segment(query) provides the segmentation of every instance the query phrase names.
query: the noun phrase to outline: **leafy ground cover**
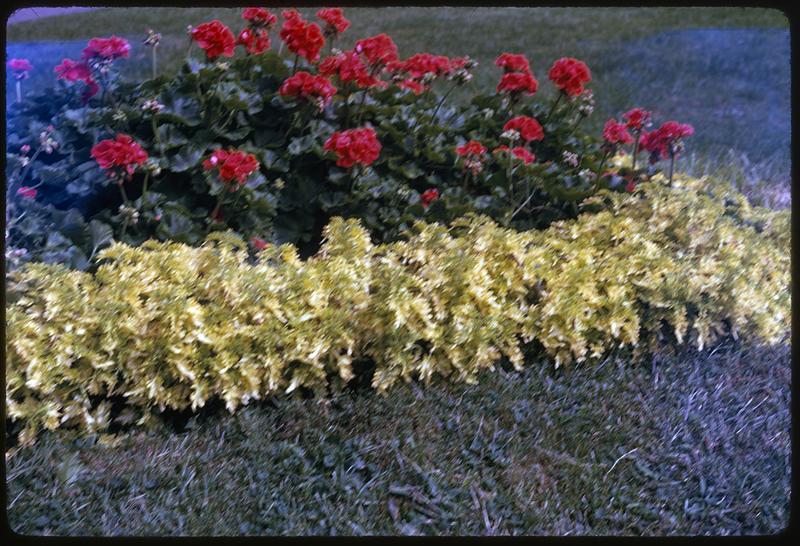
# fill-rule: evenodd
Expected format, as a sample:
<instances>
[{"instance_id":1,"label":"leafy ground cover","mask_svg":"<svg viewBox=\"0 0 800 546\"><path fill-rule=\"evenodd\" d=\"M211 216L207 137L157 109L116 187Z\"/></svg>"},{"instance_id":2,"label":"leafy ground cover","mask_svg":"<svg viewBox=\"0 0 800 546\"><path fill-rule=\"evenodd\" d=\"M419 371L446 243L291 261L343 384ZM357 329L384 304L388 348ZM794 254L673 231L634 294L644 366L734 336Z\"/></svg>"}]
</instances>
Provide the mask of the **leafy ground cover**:
<instances>
[{"instance_id":1,"label":"leafy ground cover","mask_svg":"<svg viewBox=\"0 0 800 546\"><path fill-rule=\"evenodd\" d=\"M555 370L547 362L533 363L522 372L483 373L476 385L457 388L440 382L423 389L414 384L399 387L384 397L360 388L323 400L279 397L231 416L216 412L158 430L127 435L115 446L52 432L7 460L9 522L14 531L27 534L89 535L412 534L642 534L646 535L761 534L780 532L788 524L790 485L790 349L747 346L727 342L704 353L686 351L634 366L623 352L597 365Z\"/></svg>"}]
</instances>

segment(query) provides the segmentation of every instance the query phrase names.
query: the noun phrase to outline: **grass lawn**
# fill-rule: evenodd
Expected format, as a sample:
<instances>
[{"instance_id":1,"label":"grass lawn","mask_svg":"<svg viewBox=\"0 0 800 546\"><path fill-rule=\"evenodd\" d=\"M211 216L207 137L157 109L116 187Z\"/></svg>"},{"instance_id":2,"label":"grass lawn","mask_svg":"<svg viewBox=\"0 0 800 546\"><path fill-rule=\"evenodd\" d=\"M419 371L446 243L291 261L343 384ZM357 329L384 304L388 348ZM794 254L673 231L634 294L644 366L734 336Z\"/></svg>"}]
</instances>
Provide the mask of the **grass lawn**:
<instances>
[{"instance_id":1,"label":"grass lawn","mask_svg":"<svg viewBox=\"0 0 800 546\"><path fill-rule=\"evenodd\" d=\"M500 72L492 63L500 51L525 52L540 83L542 97L552 93L552 86L545 82L550 64L559 57L572 56L585 60L592 69L598 109L586 122L598 134L607 118L619 115L633 105L653 110L658 122L673 119L694 124L696 133L689 143L689 155L682 163L683 170L697 175L712 171L727 177L759 204L789 206L790 165L790 44L787 19L779 10L748 8L349 8L346 12L352 23L338 47L351 47L356 39L386 31L398 45L402 57L423 51L449 55L469 55L480 62L473 85L486 90L495 87ZM162 70L176 70L186 54L188 39L185 28L217 17L237 31L242 25L239 9L211 8L110 8L21 23L8 26L8 55L35 58L38 69L26 86L52 85L52 69L64 57L77 57L88 38L115 33L127 37L133 45L132 57L123 71L128 78L142 78L150 75L149 50L140 44L148 27L164 34L159 53ZM281 42L272 31L274 48ZM315 10L302 9L311 18ZM6 89L10 99L13 85Z\"/></svg>"},{"instance_id":2,"label":"grass lawn","mask_svg":"<svg viewBox=\"0 0 800 546\"><path fill-rule=\"evenodd\" d=\"M196 420L190 429L176 434L175 428L128 434L115 447L73 438L65 433L43 435L35 446L21 450L7 461L9 520L14 531L26 534L86 535L391 534L759 534L779 532L788 524L790 487L790 349L749 347L727 343L702 354L690 351L635 366L622 354L596 366L554 371L551 363L532 361L524 372L486 372L475 387L402 385L384 397L362 388L325 400L275 399L228 416L222 411Z\"/></svg>"},{"instance_id":3,"label":"grass lawn","mask_svg":"<svg viewBox=\"0 0 800 546\"><path fill-rule=\"evenodd\" d=\"M759 534L779 532L788 525L790 486L790 349L728 342L701 353L688 350L635 364L625 352L608 358L602 364L554 370L552 363L531 357L525 372L487 371L476 386L403 384L382 397L364 386L321 400L282 396L229 414L210 409L188 422L167 419L157 430L135 430L114 439L78 438L68 432L44 433L33 446L7 452L7 511L11 528L20 534L93 535L388 534ZM581 57L592 68L598 109L590 119L594 131L632 105L653 109L659 122L674 118L696 126L680 170L725 176L757 202L775 206L789 205L790 131L790 62L788 20L777 10L734 8L347 8L352 24L341 47L350 47L356 38L387 32L398 44L402 57L421 51L471 56L480 62L473 85L492 89L500 74L492 61L502 51L527 53L544 95L551 92L546 73L553 60L563 56ZM114 8L14 24L7 28L8 57L28 57L36 67L27 88L52 85L52 68L66 56L77 58L89 37L116 34L130 38L134 50L123 71L131 79L149 75L149 52L140 44L148 27L164 34L158 57L163 70L176 70L187 48L186 26L217 18L240 30L240 9Z\"/></svg>"}]
</instances>

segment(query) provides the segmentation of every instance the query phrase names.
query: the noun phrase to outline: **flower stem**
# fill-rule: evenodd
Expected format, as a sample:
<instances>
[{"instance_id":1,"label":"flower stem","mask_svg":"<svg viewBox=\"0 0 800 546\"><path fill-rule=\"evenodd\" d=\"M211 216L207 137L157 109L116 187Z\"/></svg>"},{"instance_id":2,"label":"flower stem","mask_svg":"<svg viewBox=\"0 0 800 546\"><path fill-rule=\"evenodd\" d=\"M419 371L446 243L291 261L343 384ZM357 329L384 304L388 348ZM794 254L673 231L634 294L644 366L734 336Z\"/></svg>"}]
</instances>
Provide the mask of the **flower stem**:
<instances>
[{"instance_id":1,"label":"flower stem","mask_svg":"<svg viewBox=\"0 0 800 546\"><path fill-rule=\"evenodd\" d=\"M152 49L152 75L153 79L155 79L157 74L157 56L156 51L157 45L154 45Z\"/></svg>"},{"instance_id":2,"label":"flower stem","mask_svg":"<svg viewBox=\"0 0 800 546\"><path fill-rule=\"evenodd\" d=\"M147 194L149 175L150 177L150 172L146 172L145 177L143 182L142 193L141 197L142 205L144 205L145 199Z\"/></svg>"},{"instance_id":3,"label":"flower stem","mask_svg":"<svg viewBox=\"0 0 800 546\"><path fill-rule=\"evenodd\" d=\"M293 66L292 75L293 75L296 73L299 61L299 54L296 54L295 57Z\"/></svg>"},{"instance_id":4,"label":"flower stem","mask_svg":"<svg viewBox=\"0 0 800 546\"><path fill-rule=\"evenodd\" d=\"M636 131L636 134L634 146L632 162L632 171L636 169L637 156L639 149L640 131Z\"/></svg>"},{"instance_id":5,"label":"flower stem","mask_svg":"<svg viewBox=\"0 0 800 546\"><path fill-rule=\"evenodd\" d=\"M21 103L22 101L21 88L21 81L17 79L16 84L16 91L17 103Z\"/></svg>"},{"instance_id":6,"label":"flower stem","mask_svg":"<svg viewBox=\"0 0 800 546\"><path fill-rule=\"evenodd\" d=\"M125 205L128 206L129 202L127 194L124 188L124 182L117 182L118 187L119 189Z\"/></svg>"},{"instance_id":7,"label":"flower stem","mask_svg":"<svg viewBox=\"0 0 800 546\"><path fill-rule=\"evenodd\" d=\"M671 187L672 185L674 171L674 167L676 154L672 153L670 155L670 160L669 179L668 186Z\"/></svg>"},{"instance_id":8,"label":"flower stem","mask_svg":"<svg viewBox=\"0 0 800 546\"><path fill-rule=\"evenodd\" d=\"M554 112L564 93L560 92L559 93L550 110L542 123L543 126L550 118Z\"/></svg>"},{"instance_id":9,"label":"flower stem","mask_svg":"<svg viewBox=\"0 0 800 546\"><path fill-rule=\"evenodd\" d=\"M448 96L457 86L457 84L455 84L443 95L433 111L431 118L431 123L434 123L436 119L436 115L443 104L445 100Z\"/></svg>"}]
</instances>

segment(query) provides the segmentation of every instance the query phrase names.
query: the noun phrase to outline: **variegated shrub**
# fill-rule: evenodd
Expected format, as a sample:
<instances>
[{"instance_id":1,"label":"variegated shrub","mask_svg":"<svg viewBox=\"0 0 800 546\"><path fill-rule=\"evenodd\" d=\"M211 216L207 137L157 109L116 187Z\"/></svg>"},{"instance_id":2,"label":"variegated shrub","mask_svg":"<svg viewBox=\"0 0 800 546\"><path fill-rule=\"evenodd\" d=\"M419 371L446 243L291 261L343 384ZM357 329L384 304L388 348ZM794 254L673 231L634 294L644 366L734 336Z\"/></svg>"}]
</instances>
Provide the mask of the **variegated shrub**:
<instances>
[{"instance_id":1,"label":"variegated shrub","mask_svg":"<svg viewBox=\"0 0 800 546\"><path fill-rule=\"evenodd\" d=\"M618 346L642 346L667 334L702 348L724 334L755 336L771 343L788 342L790 298L789 214L750 207L745 199L712 182L678 177L669 189L660 178L640 185L635 194L601 192L583 205L596 210L542 231L519 232L502 228L486 217L468 216L447 227L419 222L407 241L375 246L357 220L334 219L327 227L320 253L303 262L291 244L261 250L256 263L249 262L246 244L231 234L212 235L201 248L151 241L136 248L117 243L100 253L101 266L94 275L57 265L31 264L13 273L8 291L7 322L7 414L22 425L21 441L31 441L39 429L74 425L91 432L105 429L111 420L147 422L159 409L198 407L213 397L223 398L231 412L248 401L302 386L320 391L335 377L351 379L354 359L371 359L375 367L372 385L382 392L398 380L427 379L437 375L470 382L505 355L517 368L524 364L522 343L536 340L558 364L591 360ZM110 398L124 399L124 411L112 417Z\"/></svg>"}]
</instances>

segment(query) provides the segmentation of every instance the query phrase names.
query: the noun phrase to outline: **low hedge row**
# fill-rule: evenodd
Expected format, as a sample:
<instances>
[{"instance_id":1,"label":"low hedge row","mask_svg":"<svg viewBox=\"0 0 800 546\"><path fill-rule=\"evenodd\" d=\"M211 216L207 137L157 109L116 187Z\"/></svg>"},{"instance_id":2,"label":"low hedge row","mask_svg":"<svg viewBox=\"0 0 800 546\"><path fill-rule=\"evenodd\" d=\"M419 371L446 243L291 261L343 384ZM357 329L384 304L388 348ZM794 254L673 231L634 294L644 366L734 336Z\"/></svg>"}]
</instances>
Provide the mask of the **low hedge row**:
<instances>
[{"instance_id":1,"label":"low hedge row","mask_svg":"<svg viewBox=\"0 0 800 546\"><path fill-rule=\"evenodd\" d=\"M318 254L303 262L292 244L266 248L253 260L244 241L229 233L214 233L200 249L177 243L149 241L137 248L118 243L100 252L101 264L94 275L57 265L30 264L12 274L7 305L7 414L21 425L20 441L32 441L38 430L77 425L88 432L105 430L113 421L147 423L158 411L202 407L210 398L223 398L229 410L272 393L304 387L317 391L352 378L356 358L374 362L373 387L382 392L398 380L430 379L434 374L471 383L480 369L493 366L504 355L517 367L523 366L522 342L536 341L560 364L595 358L618 346L648 347L666 334L703 347L720 335L747 333L774 343L787 339L790 325L789 213L751 208L745 199L720 193L719 186L679 176L671 189L658 179L641 185L634 194L602 192L582 205L590 212L542 231L518 232L500 227L486 217L468 216L448 227L418 222L409 240L376 246L357 220L332 219ZM124 399L124 410L112 416L111 398Z\"/></svg>"}]
</instances>

